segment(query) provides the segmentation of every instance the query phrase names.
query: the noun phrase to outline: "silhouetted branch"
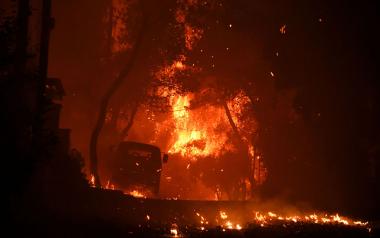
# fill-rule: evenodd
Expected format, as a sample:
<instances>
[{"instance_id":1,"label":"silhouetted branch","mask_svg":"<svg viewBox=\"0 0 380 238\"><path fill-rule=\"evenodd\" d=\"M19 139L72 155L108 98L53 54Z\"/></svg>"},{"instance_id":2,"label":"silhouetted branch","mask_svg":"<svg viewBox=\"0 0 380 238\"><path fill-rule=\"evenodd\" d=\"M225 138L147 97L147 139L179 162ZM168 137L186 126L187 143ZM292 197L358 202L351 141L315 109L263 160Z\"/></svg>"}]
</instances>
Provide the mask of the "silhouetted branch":
<instances>
[{"instance_id":1,"label":"silhouetted branch","mask_svg":"<svg viewBox=\"0 0 380 238\"><path fill-rule=\"evenodd\" d=\"M242 142L242 140L239 133L238 129L234 121L233 120L231 113L225 100L222 100L222 103L224 108L229 122L232 128L235 135L239 142Z\"/></svg>"},{"instance_id":2,"label":"silhouetted branch","mask_svg":"<svg viewBox=\"0 0 380 238\"><path fill-rule=\"evenodd\" d=\"M127 137L129 132L129 131L133 125L135 116L136 115L138 110L139 102L136 102L133 108L130 116L128 122L127 126L125 127L121 133L121 136L123 139Z\"/></svg>"},{"instance_id":3,"label":"silhouetted branch","mask_svg":"<svg viewBox=\"0 0 380 238\"><path fill-rule=\"evenodd\" d=\"M145 27L146 23L145 21L145 17L143 17L143 23L142 25L134 46L132 50L131 57L127 64L126 64L124 68L115 79L106 93L103 97L100 105L99 112L96 124L92 133L90 141L90 166L91 172L95 179L95 187L101 187L101 182L98 173L98 168L97 145L99 136L102 129L104 125L105 119L106 114L109 102L111 98L114 94L117 91L128 75L134 64L136 60L141 47L143 37L146 30Z\"/></svg>"}]
</instances>

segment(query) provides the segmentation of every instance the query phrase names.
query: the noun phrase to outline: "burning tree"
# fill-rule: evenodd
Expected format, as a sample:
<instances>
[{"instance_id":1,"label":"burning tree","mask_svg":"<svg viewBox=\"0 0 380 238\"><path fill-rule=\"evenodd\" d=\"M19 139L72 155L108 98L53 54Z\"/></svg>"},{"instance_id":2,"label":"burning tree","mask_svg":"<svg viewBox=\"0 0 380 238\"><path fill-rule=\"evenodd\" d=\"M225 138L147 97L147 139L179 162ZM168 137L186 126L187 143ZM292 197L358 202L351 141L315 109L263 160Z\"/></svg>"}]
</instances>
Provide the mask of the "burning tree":
<instances>
[{"instance_id":1,"label":"burning tree","mask_svg":"<svg viewBox=\"0 0 380 238\"><path fill-rule=\"evenodd\" d=\"M116 129L113 133L118 134L116 142L127 138L156 144L168 151L173 157L173 167L182 166L184 172L189 171L190 180L199 181L213 192L219 200L223 193L230 199L244 199L251 196L247 191L253 191L253 187L259 185L266 176L254 139L258 137L258 123L255 112L256 106L260 100L255 83L261 72L252 72L252 65L238 68L231 62L244 59L252 64L259 60L257 55L242 54L241 48L234 48L236 42L243 43L248 47L253 42L243 42L243 37L231 38L230 31L234 30L232 23L227 23L225 19L219 17L225 8L216 1L210 1L205 4L199 1L166 1L159 4L148 1L127 1L127 5L121 6L119 1L114 8L123 10L123 19L135 19L130 22L119 18L111 24L113 33L116 52L113 60L122 54L126 54L127 63L117 76L102 100L98 120L92 135L90 148L91 170L95 177L96 184L100 185L97 168L97 140L104 124L113 124ZM219 34L228 35L227 39L216 44L209 40ZM171 183L173 170L169 170L163 184ZM116 32L130 28L128 37ZM181 179L179 173L174 173L177 181ZM139 121L139 125L133 123L135 119ZM175 190L185 190L182 186ZM116 97L111 101L112 96Z\"/></svg>"},{"instance_id":2,"label":"burning tree","mask_svg":"<svg viewBox=\"0 0 380 238\"><path fill-rule=\"evenodd\" d=\"M122 70L116 74L114 81L104 95L101 103L97 122L91 136L90 151L91 171L95 178L95 182L97 186L101 186L98 171L98 165L97 150L98 138L105 122L111 118L119 117L121 110L112 111L109 105L111 99L124 82L128 96L122 95L120 101L127 101L127 105L133 105L132 112L127 124L121 131L121 137L125 137L133 123L133 119L139 105L148 102L153 103L155 100L154 96L147 94L151 81L150 73L147 69L151 68L153 63L162 53L155 48L156 44L163 45L168 40L168 36L170 24L170 10L175 3L171 1L160 2L159 4L153 1L142 1L114 1L110 9L108 19L113 40L111 44L111 57L107 60L112 63L116 61L126 60L127 64L123 65ZM125 24L133 30L128 31L128 38L123 31ZM146 66L142 69L134 66L142 63ZM120 108L120 103L115 100L114 104L116 108ZM123 20L132 18L132 21L124 22ZM166 57L170 57L166 51ZM134 79L126 80L127 77ZM115 119L110 121L116 123ZM169 34L169 37L174 34Z\"/></svg>"}]
</instances>

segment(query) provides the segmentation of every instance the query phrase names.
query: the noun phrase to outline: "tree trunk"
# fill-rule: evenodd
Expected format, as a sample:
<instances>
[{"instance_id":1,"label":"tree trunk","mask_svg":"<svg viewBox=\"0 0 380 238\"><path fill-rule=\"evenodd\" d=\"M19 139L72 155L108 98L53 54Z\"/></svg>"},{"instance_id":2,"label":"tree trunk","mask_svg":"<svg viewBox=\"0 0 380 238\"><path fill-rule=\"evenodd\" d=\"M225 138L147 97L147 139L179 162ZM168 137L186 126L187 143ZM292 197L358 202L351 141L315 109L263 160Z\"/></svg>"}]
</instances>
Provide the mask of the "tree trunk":
<instances>
[{"instance_id":1,"label":"tree trunk","mask_svg":"<svg viewBox=\"0 0 380 238\"><path fill-rule=\"evenodd\" d=\"M236 138L239 143L242 143L242 140L238 131L238 129L236 125L233 120L231 113L225 100L221 101L223 102L223 106L225 110L228 120L231 126L233 131Z\"/></svg>"},{"instance_id":2,"label":"tree trunk","mask_svg":"<svg viewBox=\"0 0 380 238\"><path fill-rule=\"evenodd\" d=\"M90 168L91 172L95 179L95 187L101 187L101 183L98 172L98 168L97 145L99 136L102 129L104 125L105 119L106 114L109 102L112 97L119 87L120 87L132 68L136 60L141 47L142 40L146 29L145 18L139 33L132 51L130 60L129 61L115 79L103 97L99 108L99 112L96 124L93 130L90 141Z\"/></svg>"},{"instance_id":3,"label":"tree trunk","mask_svg":"<svg viewBox=\"0 0 380 238\"><path fill-rule=\"evenodd\" d=\"M256 152L254 148L254 150L253 157L251 163L250 170L251 168L251 176L249 177L251 185L251 195L253 198L253 192L256 184L255 181L255 177L256 161ZM253 142L252 143L253 145Z\"/></svg>"},{"instance_id":4,"label":"tree trunk","mask_svg":"<svg viewBox=\"0 0 380 238\"><path fill-rule=\"evenodd\" d=\"M234 121L233 120L231 113L225 100L223 100L223 106L225 110L228 120L231 126L237 141L238 145L240 148L241 149L243 147L244 143L240 135L237 127ZM233 191L233 199L235 199L241 196L238 196L238 194L240 190L240 188L242 192L241 197L244 200L246 197L246 191L245 182L244 184L239 182L239 184L238 185L234 187L235 191ZM248 163L249 165L249 159L248 154L247 157L245 159Z\"/></svg>"},{"instance_id":5,"label":"tree trunk","mask_svg":"<svg viewBox=\"0 0 380 238\"><path fill-rule=\"evenodd\" d=\"M254 142L257 141L259 134L256 133L256 135L252 135L251 140L251 145L253 146L254 150L252 161L251 161L252 163L250 167L251 171L252 170L250 174L251 174L249 178L250 179L251 187L251 197L255 196L254 195L254 191L256 187L256 182L255 178L256 172L256 162L257 164L256 155L256 146L253 145L257 144ZM251 94L246 90L245 89L245 93L251 102L252 110L255 110L254 105L254 100Z\"/></svg>"}]
</instances>

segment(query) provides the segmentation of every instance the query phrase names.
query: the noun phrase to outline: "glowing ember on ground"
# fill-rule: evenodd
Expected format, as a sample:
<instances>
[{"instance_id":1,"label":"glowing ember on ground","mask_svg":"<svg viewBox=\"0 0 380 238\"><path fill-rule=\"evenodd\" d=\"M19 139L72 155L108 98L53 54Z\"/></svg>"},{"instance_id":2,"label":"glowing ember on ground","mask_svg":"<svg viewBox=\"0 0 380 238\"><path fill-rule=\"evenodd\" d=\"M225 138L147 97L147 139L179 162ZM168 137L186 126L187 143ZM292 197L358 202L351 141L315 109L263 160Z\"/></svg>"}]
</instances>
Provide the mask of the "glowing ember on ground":
<instances>
[{"instance_id":1,"label":"glowing ember on ground","mask_svg":"<svg viewBox=\"0 0 380 238\"><path fill-rule=\"evenodd\" d=\"M226 213L222 211L220 211L220 217L223 219L227 219L228 217Z\"/></svg>"},{"instance_id":2,"label":"glowing ember on ground","mask_svg":"<svg viewBox=\"0 0 380 238\"><path fill-rule=\"evenodd\" d=\"M115 186L109 182L111 181L109 180L108 180L105 188L108 189L115 190Z\"/></svg>"},{"instance_id":3,"label":"glowing ember on ground","mask_svg":"<svg viewBox=\"0 0 380 238\"><path fill-rule=\"evenodd\" d=\"M178 233L177 229L173 228L170 230L170 231L173 236L177 236L178 234Z\"/></svg>"},{"instance_id":4,"label":"glowing ember on ground","mask_svg":"<svg viewBox=\"0 0 380 238\"><path fill-rule=\"evenodd\" d=\"M273 212L252 212L250 217L245 216L244 220L242 220L241 215L234 214L230 216L224 211L219 211L214 218L215 223L213 222L208 222L204 215L198 212L195 212L196 217L199 218L199 225L196 229L201 231L205 231L219 227L224 233L228 230L239 230L248 229L249 227L256 226L262 227L279 226L291 229L291 224L298 224L302 226L307 224L326 225L337 225L363 227L370 231L371 227L368 227L368 222L357 221L341 216L338 214L333 215L312 213L308 215L279 215ZM179 228L177 224L172 224L170 230L171 235L177 237L179 233Z\"/></svg>"},{"instance_id":5,"label":"glowing ember on ground","mask_svg":"<svg viewBox=\"0 0 380 238\"><path fill-rule=\"evenodd\" d=\"M94 175L91 175L90 181L90 185L91 187L95 187L95 179Z\"/></svg>"},{"instance_id":6,"label":"glowing ember on ground","mask_svg":"<svg viewBox=\"0 0 380 238\"><path fill-rule=\"evenodd\" d=\"M230 230L240 231L259 227L280 227L283 229L294 229L294 227L303 227L306 225L311 225L322 226L327 225L361 227L367 229L369 233L372 229L369 227L368 222L356 221L340 215L339 214L331 215L320 213L290 215L280 215L272 211L267 212L255 211L248 214L237 214L233 212L230 214L225 211L219 211L211 215L206 215L199 212L195 212L195 217L199 223L194 227L186 225L180 226L178 222L170 225L170 235L174 237L180 237L180 230L185 229L181 232L184 234L193 228L201 232L217 229L223 232L227 232ZM210 218L210 222L206 220Z\"/></svg>"},{"instance_id":7,"label":"glowing ember on ground","mask_svg":"<svg viewBox=\"0 0 380 238\"><path fill-rule=\"evenodd\" d=\"M170 229L170 234L174 237L178 237L179 232L178 231L178 226L176 224L172 224L172 227Z\"/></svg>"},{"instance_id":8,"label":"glowing ember on ground","mask_svg":"<svg viewBox=\"0 0 380 238\"><path fill-rule=\"evenodd\" d=\"M130 195L137 198L146 198L147 196L143 193L141 191L135 190L133 190L129 192L124 192L125 194Z\"/></svg>"},{"instance_id":9,"label":"glowing ember on ground","mask_svg":"<svg viewBox=\"0 0 380 238\"><path fill-rule=\"evenodd\" d=\"M327 224L337 224L353 226L367 226L369 222L355 221L346 217L341 216L338 214L333 215L323 214L317 214L315 213L307 215L279 215L273 212L264 213L256 211L252 213L252 218L246 222L249 223L253 223L257 224L261 226L270 225L281 222L304 223ZM229 220L219 225L228 229L242 229L241 225L232 221L231 219L225 211L220 211L219 214L223 221L229 217ZM215 220L218 221L218 219Z\"/></svg>"}]
</instances>

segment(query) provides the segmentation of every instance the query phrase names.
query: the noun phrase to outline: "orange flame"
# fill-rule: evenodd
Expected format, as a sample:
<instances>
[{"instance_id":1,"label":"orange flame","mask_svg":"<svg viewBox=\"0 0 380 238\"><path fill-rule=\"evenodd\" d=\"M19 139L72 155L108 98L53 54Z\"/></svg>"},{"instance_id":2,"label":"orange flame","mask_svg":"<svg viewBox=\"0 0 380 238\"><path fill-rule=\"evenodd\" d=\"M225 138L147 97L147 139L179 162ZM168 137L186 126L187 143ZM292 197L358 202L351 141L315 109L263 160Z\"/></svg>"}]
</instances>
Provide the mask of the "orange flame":
<instances>
[{"instance_id":1,"label":"orange flame","mask_svg":"<svg viewBox=\"0 0 380 238\"><path fill-rule=\"evenodd\" d=\"M176 96L172 98L172 105L174 124L175 141L169 150L169 153L174 154L180 154L184 157L195 159L212 155L217 156L224 150L232 150L232 146L226 144L228 137L226 131L229 130L217 131L216 128L228 128L228 125L223 108L209 105L209 106L196 109L190 111L190 101L193 97L192 93L185 96Z\"/></svg>"},{"instance_id":2,"label":"orange flame","mask_svg":"<svg viewBox=\"0 0 380 238\"><path fill-rule=\"evenodd\" d=\"M131 190L133 191L125 192L124 193L132 196L138 198L144 198L148 197L142 192L137 190Z\"/></svg>"},{"instance_id":3,"label":"orange flame","mask_svg":"<svg viewBox=\"0 0 380 238\"><path fill-rule=\"evenodd\" d=\"M90 181L90 185L91 187L95 187L95 179L94 175L91 175Z\"/></svg>"},{"instance_id":4,"label":"orange flame","mask_svg":"<svg viewBox=\"0 0 380 238\"><path fill-rule=\"evenodd\" d=\"M355 221L350 219L346 217L341 216L338 214L333 215L323 214L317 214L315 213L307 215L294 215L282 216L270 211L268 212L262 212L257 211L253 212L253 216L246 221L248 223L254 223L259 225L262 227L269 225L276 224L279 222L290 222L297 223L299 222L304 223L327 224L334 224L352 226L358 226L367 227L369 222ZM230 217L225 211L219 211L219 216L215 217L216 225L220 225L223 229L234 229L239 230L243 229L241 223L234 221ZM203 222L206 220L198 211L195 216L203 218L200 221L200 229L203 230L205 229L204 225L209 223ZM220 216L221 220L218 220ZM241 217L240 215L236 217Z\"/></svg>"}]
</instances>

